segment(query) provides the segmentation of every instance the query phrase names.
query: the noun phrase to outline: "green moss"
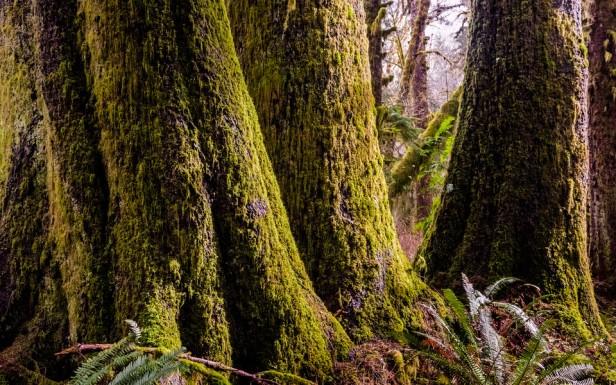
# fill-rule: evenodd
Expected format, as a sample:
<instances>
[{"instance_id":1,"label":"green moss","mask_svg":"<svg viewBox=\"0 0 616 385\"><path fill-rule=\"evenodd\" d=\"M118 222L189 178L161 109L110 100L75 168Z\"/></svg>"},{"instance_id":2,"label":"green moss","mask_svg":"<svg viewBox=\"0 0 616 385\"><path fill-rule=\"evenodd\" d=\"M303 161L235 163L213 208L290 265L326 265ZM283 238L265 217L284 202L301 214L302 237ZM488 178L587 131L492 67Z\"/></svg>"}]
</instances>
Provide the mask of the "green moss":
<instances>
[{"instance_id":1,"label":"green moss","mask_svg":"<svg viewBox=\"0 0 616 385\"><path fill-rule=\"evenodd\" d=\"M302 6L313 11L288 13L284 27L270 15L285 15L287 0L251 1L227 1L238 54L248 86L259 116L267 150L270 155L300 254L318 294L356 340L365 340L378 336L403 336L411 325L417 325L421 317L415 303L418 296L428 290L411 268L398 243L390 211L375 127L375 110L368 64L368 44L362 2L358 0L329 2L303 1Z\"/></svg>"},{"instance_id":2,"label":"green moss","mask_svg":"<svg viewBox=\"0 0 616 385\"><path fill-rule=\"evenodd\" d=\"M173 347L183 344L196 354L251 370L276 369L317 379L329 378L335 357L347 354L351 341L314 292L296 248L252 104L235 55L224 4L219 0L132 2L94 0L83 2L57 0L17 18L2 18L9 26L32 32L17 52L34 83L10 92L6 90L20 82L0 76L0 94L12 101L15 110L6 113L27 119L22 94L35 98L26 104L35 111L25 128L10 121L0 128L3 138L10 136L14 149L1 168L9 170L2 188L4 196L0 224L0 250L7 250L9 265L0 260L0 283L0 291L12 293L7 317L0 319L0 349L13 344L20 331L27 335L29 348L22 349L20 355L32 350L43 366L54 359L51 354L70 342L97 341L120 334L124 319L133 318L142 326L144 343ZM0 11L30 12L29 2L19 2ZM6 75L17 64L6 62Z\"/></svg>"},{"instance_id":3,"label":"green moss","mask_svg":"<svg viewBox=\"0 0 616 385\"><path fill-rule=\"evenodd\" d=\"M272 380L281 385L314 385L315 383L311 381L305 379L291 374L279 372L279 371L270 370L263 372L259 374L264 378Z\"/></svg>"},{"instance_id":4,"label":"green moss","mask_svg":"<svg viewBox=\"0 0 616 385\"><path fill-rule=\"evenodd\" d=\"M475 3L466 80L459 114L458 131L440 208L423 251L431 277L437 284L450 285L458 281L461 272L487 279L503 276L515 276L539 285L558 303L568 308L569 318L582 335L603 335L605 330L599 318L591 281L587 252L585 167L587 159L584 92L587 78L587 71L579 16L555 8L552 1L541 0L531 9L523 5L512 7L503 0ZM513 45L524 51L524 61L505 47ZM487 32L495 29L510 31L500 36ZM488 17L488 8L502 17ZM484 71L485 66L492 66L494 71Z\"/></svg>"},{"instance_id":5,"label":"green moss","mask_svg":"<svg viewBox=\"0 0 616 385\"><path fill-rule=\"evenodd\" d=\"M453 93L450 98L431 119L425 129L401 159L392 166L389 188L390 196L394 197L400 194L415 181L430 164L436 154L444 151L449 139L455 135L455 122L458 111L462 89L460 88Z\"/></svg>"}]
</instances>

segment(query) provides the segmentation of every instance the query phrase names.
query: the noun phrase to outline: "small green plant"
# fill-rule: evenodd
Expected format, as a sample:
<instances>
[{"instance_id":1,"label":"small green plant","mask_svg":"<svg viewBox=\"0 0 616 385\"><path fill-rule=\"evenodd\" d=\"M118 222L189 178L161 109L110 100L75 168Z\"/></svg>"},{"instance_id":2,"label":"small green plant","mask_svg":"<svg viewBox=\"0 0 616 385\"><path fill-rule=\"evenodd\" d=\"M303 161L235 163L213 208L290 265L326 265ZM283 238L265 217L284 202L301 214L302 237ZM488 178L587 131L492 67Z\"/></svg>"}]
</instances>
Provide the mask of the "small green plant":
<instances>
[{"instance_id":1,"label":"small green plant","mask_svg":"<svg viewBox=\"0 0 616 385\"><path fill-rule=\"evenodd\" d=\"M137 344L142 332L133 320L127 320L130 330L129 336L114 344L85 361L76 371L70 385L94 385L104 383L111 385L153 385L158 383L163 379L187 369L182 366L180 359L183 350L164 352L158 355L153 352L143 351Z\"/></svg>"},{"instance_id":2,"label":"small green plant","mask_svg":"<svg viewBox=\"0 0 616 385\"><path fill-rule=\"evenodd\" d=\"M392 135L398 137L402 143L409 143L417 139L421 131L414 126L412 119L404 114L401 106L393 105L382 105L377 108L377 129L380 135Z\"/></svg>"},{"instance_id":3,"label":"small green plant","mask_svg":"<svg viewBox=\"0 0 616 385\"><path fill-rule=\"evenodd\" d=\"M286 384L307 385L315 383L291 374L270 371L256 374L252 374L208 359L191 356L184 348L173 351L156 347L148 347L139 345L141 330L133 320L126 320L130 330L129 335L125 338L113 344L81 344L58 353L60 355L90 351L99 351L87 360L75 371L69 385L162 385L183 383L182 378L188 379L196 376L207 380L207 384L220 385L232 385L226 373L247 379L251 383L261 385L279 385L276 381L269 379L269 377L284 378Z\"/></svg>"},{"instance_id":4,"label":"small green plant","mask_svg":"<svg viewBox=\"0 0 616 385\"><path fill-rule=\"evenodd\" d=\"M451 312L453 321L447 322L432 306L425 306L426 311L435 322L436 326L424 333L418 333L424 338L418 348L419 354L427 358L448 376L453 379L452 383L459 383L477 385L547 385L565 384L578 385L592 385L595 381L590 377L594 368L588 363L568 364L575 352L557 358L552 355L542 331L523 309L513 304L494 300L496 293L509 284L518 280L511 278L504 278L489 286L483 293L475 289L466 276L462 275L463 285L468 303L468 309L451 290L444 290L444 297ZM496 331L494 315L495 310L506 313L524 329L529 337L520 351L515 351L507 342L507 338Z\"/></svg>"}]
</instances>

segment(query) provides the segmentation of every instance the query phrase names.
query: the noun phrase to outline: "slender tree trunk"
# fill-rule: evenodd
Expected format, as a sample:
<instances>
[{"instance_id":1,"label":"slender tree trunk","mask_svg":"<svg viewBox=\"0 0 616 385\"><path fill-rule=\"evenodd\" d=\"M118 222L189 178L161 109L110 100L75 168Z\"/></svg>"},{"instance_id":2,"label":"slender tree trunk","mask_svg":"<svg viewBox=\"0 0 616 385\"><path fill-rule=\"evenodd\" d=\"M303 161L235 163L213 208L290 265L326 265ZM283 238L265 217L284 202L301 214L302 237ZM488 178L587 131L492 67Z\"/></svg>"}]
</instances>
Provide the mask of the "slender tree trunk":
<instances>
[{"instance_id":1,"label":"slender tree trunk","mask_svg":"<svg viewBox=\"0 0 616 385\"><path fill-rule=\"evenodd\" d=\"M411 15L413 22L413 28L403 68L400 89L400 98L407 115L413 118L416 126L421 129L425 129L428 122L429 114L427 80L427 74L428 70L426 48L426 29L428 21L428 14L430 7L430 0L414 0Z\"/></svg>"},{"instance_id":2,"label":"slender tree trunk","mask_svg":"<svg viewBox=\"0 0 616 385\"><path fill-rule=\"evenodd\" d=\"M403 332L418 315L414 300L424 286L412 272L397 240L389 208L386 188L375 129L374 100L371 92L367 37L362 0L336 0L325 2L314 0L257 0L234 0L228 2L237 49L252 96L258 111L268 150L273 162L296 240L317 292L331 311L337 313L357 339L367 339L375 333L389 335Z\"/></svg>"},{"instance_id":3,"label":"slender tree trunk","mask_svg":"<svg viewBox=\"0 0 616 385\"><path fill-rule=\"evenodd\" d=\"M332 353L349 345L344 332L314 293L295 246L255 114L234 50L223 0L167 0L155 2L125 2L114 0L20 0L0 3L1 40L0 51L0 198L0 341L1 359L30 357L44 366L52 361L49 354L69 343L109 339L119 334L123 319L135 318L144 329L144 342L171 347L183 344L195 353L250 369L278 368L322 379L332 371ZM55 363L47 373L61 378L63 368Z\"/></svg>"},{"instance_id":4,"label":"slender tree trunk","mask_svg":"<svg viewBox=\"0 0 616 385\"><path fill-rule=\"evenodd\" d=\"M588 175L586 90L587 73L582 36L580 1L535 0L528 2L509 0L473 1L469 53L457 135L440 210L424 250L430 274L437 283L448 284L458 281L460 272L491 278L498 276L515 276L537 284L567 306L568 322L580 330L600 334L605 332L595 302L587 253L586 230L587 179Z\"/></svg>"},{"instance_id":5,"label":"slender tree trunk","mask_svg":"<svg viewBox=\"0 0 616 385\"><path fill-rule=\"evenodd\" d=\"M368 54L369 58L372 83L372 89L376 105L381 105L383 100L383 37L382 22L384 10L381 0L364 0L364 5L366 13L366 20L368 27L369 53Z\"/></svg>"},{"instance_id":6,"label":"slender tree trunk","mask_svg":"<svg viewBox=\"0 0 616 385\"><path fill-rule=\"evenodd\" d=\"M616 282L614 275L616 271L616 123L616 56L616 0L595 0L592 6L593 22L590 45L590 70L591 74L590 91L590 164L591 180L590 203L590 256L594 274L597 280L607 284L604 289L613 289Z\"/></svg>"}]
</instances>

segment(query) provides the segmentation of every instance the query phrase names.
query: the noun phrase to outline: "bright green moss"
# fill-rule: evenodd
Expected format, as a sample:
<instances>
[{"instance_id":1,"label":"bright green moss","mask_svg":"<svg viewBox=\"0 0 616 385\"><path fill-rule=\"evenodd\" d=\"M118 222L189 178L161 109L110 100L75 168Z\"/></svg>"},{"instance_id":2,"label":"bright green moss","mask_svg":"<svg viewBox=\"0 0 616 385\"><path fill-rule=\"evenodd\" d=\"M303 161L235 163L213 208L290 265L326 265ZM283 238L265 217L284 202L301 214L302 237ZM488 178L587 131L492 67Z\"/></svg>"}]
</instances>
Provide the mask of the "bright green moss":
<instances>
[{"instance_id":1,"label":"bright green moss","mask_svg":"<svg viewBox=\"0 0 616 385\"><path fill-rule=\"evenodd\" d=\"M42 367L68 342L99 341L122 333L123 319L135 319L143 329L144 342L169 347L186 345L193 353L255 371L272 368L321 380L331 376L334 357L344 357L351 344L345 332L315 294L294 243L276 181L263 142L257 118L234 52L226 12L221 0L133 2L93 0L79 2L51 1L32 16L6 21L37 32L26 42L36 47L36 56L28 56L28 78L35 76L37 84L10 95L36 95L36 110L24 130L0 129L20 141L4 169L17 171L7 176L6 199L2 209L0 247L9 251L9 273L18 282L1 282L0 289L13 292L12 319L1 319L0 348L8 346L19 331L26 331ZM13 83L0 77L0 96ZM18 2L12 8L25 12L31 9ZM20 99L14 96L16 113L22 113Z\"/></svg>"},{"instance_id":2,"label":"bright green moss","mask_svg":"<svg viewBox=\"0 0 616 385\"><path fill-rule=\"evenodd\" d=\"M447 144L447 139L454 136L455 130L455 122L457 115L461 94L461 88L453 93L451 97L432 118L429 122L425 130L420 134L416 145L410 146L403 158L394 164L391 171L391 180L389 184L389 192L392 197L399 195L406 188L417 179L437 152L446 150L442 147Z\"/></svg>"},{"instance_id":3,"label":"bright green moss","mask_svg":"<svg viewBox=\"0 0 616 385\"><path fill-rule=\"evenodd\" d=\"M378 336L402 338L411 325L417 325L421 317L414 301L427 289L411 268L398 243L391 217L375 127L375 110L370 81L367 34L361 1L334 1L324 4L309 0L297 1L297 8L310 11L288 13L283 27L273 15L285 15L288 1L241 1L227 1L237 50L250 91L258 113L267 149L273 165L301 256L318 294L356 340L365 340Z\"/></svg>"}]
</instances>

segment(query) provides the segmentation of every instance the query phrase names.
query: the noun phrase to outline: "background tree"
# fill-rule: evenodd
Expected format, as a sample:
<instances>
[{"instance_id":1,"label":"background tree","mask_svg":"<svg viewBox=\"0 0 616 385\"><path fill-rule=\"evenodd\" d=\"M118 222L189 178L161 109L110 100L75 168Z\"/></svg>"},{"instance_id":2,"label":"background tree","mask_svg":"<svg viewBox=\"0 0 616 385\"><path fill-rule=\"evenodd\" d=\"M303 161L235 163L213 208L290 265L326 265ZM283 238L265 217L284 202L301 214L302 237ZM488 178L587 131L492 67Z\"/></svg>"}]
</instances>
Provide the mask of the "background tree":
<instances>
[{"instance_id":1,"label":"background tree","mask_svg":"<svg viewBox=\"0 0 616 385\"><path fill-rule=\"evenodd\" d=\"M257 0L236 0L228 2L236 46L248 85L258 112L267 147L277 175L295 238L317 292L331 311L337 313L357 339L367 339L375 334L399 336L419 314L414 302L425 286L410 270L409 263L401 251L393 226L375 128L375 108L371 88L364 6L361 0L336 0L324 3L316 0Z\"/></svg>"},{"instance_id":2,"label":"background tree","mask_svg":"<svg viewBox=\"0 0 616 385\"><path fill-rule=\"evenodd\" d=\"M400 98L403 105L408 116L412 117L415 124L421 130L425 129L428 122L429 114L430 110L428 104L428 75L426 33L426 29L428 22L428 15L430 8L431 0L409 0L409 8L413 27L404 63L400 87Z\"/></svg>"},{"instance_id":3,"label":"background tree","mask_svg":"<svg viewBox=\"0 0 616 385\"><path fill-rule=\"evenodd\" d=\"M589 47L590 55L590 163L591 180L590 185L590 225L589 229L590 255L594 275L597 280L608 285L600 285L605 289L612 289L616 283L613 276L616 269L616 150L616 57L616 0L595 0L592 4L593 21Z\"/></svg>"},{"instance_id":4,"label":"background tree","mask_svg":"<svg viewBox=\"0 0 616 385\"><path fill-rule=\"evenodd\" d=\"M369 54L369 58L372 84L372 89L375 100L377 106L381 105L383 101L383 60L384 56L383 49L383 40L388 34L392 32L392 29L383 30L382 25L382 21L386 14L389 4L385 4L380 0L365 0L364 3L366 15L366 22L368 26Z\"/></svg>"},{"instance_id":5,"label":"background tree","mask_svg":"<svg viewBox=\"0 0 616 385\"><path fill-rule=\"evenodd\" d=\"M580 1L574 2L489 0L473 2L469 52L457 134L441 206L424 250L433 281L442 284L452 284L463 270L483 277L516 276L539 285L567 307L568 320L579 330L601 334L605 332L595 302L587 254L586 228L587 178L587 122L586 99L587 72L582 39Z\"/></svg>"},{"instance_id":6,"label":"background tree","mask_svg":"<svg viewBox=\"0 0 616 385\"><path fill-rule=\"evenodd\" d=\"M136 317L143 329L143 342L171 348L182 343L194 352L246 368L278 368L322 379L331 374L333 355L348 348L349 341L341 327L316 296L296 249L254 111L235 53L223 0L168 0L152 2L38 0L1 2L0 91L1 99L0 154L0 361L35 362L51 376L59 376L64 369L49 355L67 343L108 339L119 334L121 319Z\"/></svg>"}]
</instances>

